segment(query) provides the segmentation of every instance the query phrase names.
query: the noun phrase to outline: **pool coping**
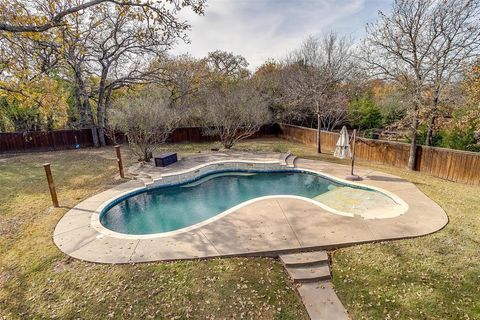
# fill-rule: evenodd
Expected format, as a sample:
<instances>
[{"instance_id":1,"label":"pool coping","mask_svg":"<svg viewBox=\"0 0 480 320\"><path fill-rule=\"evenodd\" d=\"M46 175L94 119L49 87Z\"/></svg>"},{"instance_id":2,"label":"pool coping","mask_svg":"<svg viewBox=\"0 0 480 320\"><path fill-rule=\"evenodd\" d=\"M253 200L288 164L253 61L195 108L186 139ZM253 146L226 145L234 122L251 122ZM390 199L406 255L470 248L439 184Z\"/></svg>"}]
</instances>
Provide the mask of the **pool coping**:
<instances>
[{"instance_id":1,"label":"pool coping","mask_svg":"<svg viewBox=\"0 0 480 320\"><path fill-rule=\"evenodd\" d=\"M355 217L334 218L330 208L311 199L294 196L269 196L256 198L240 204L216 216L189 227L169 232L150 235L127 235L114 232L102 226L99 221L99 214L112 200L146 188L143 182L133 180L122 184L86 199L66 213L57 224L53 236L54 243L65 253L77 259L102 263L124 263L233 256L274 256L279 253L292 252L322 248L340 247L351 244L405 238L428 234L441 229L448 223L448 218L443 210L408 181L391 175L358 167L357 172L365 178L360 182L351 182L342 178L347 171L346 166L327 162L299 159L299 168L288 168L287 171L302 171L311 172L341 183L372 189L383 193L407 206L400 219L398 216L372 220L387 220L387 224L381 228L375 227L378 223L373 221L366 223ZM328 231L329 222L334 230L337 223L347 223L342 227L348 229L348 224L352 223L352 235L359 231L359 226L368 231L368 235L345 237L346 235L334 237L318 235L318 239L301 238L283 243L276 242L270 239L259 238L258 246L253 242L246 245L239 243L234 247L231 239L225 238L223 242L219 242L225 235L220 235L218 226L222 225L234 226L245 214L250 215L249 219L258 219L252 212L269 203L273 205L277 204L282 208L264 213L273 215L275 210L291 217L309 211L316 212L312 219L325 219L326 225L315 224L316 228ZM252 233L255 226L250 226L248 230L241 224L232 229L239 235ZM272 164L276 161L233 160L214 161L215 163L238 162ZM211 164L209 163L178 171L180 173L188 173ZM286 222L290 225L296 237L303 232L298 226L294 226L291 220ZM150 246L152 250L147 252L146 256L139 253L139 246ZM271 225L273 236L279 232L275 229L283 226ZM163 252L158 244L167 245ZM388 234L390 221L394 226ZM191 244L193 238L201 244ZM434 219L434 224L427 221L429 217ZM338 229L337 234L348 230ZM175 171L167 176L176 176ZM432 217L424 215L427 211ZM243 212L243 216L239 216L238 212ZM308 223L303 228L309 228ZM300 220L300 224L307 221Z\"/></svg>"},{"instance_id":2,"label":"pool coping","mask_svg":"<svg viewBox=\"0 0 480 320\"><path fill-rule=\"evenodd\" d=\"M214 170L207 173L201 174L191 179L162 185L158 185L154 187L147 183L144 187L137 187L119 194L107 200L100 205L91 216L91 224L94 229L105 236L109 236L124 239L152 239L177 235L186 232L191 231L218 220L235 211L258 201L281 198L302 200L313 204L330 213L354 218L354 214L338 210L320 202L306 197L291 195L280 195L262 196L245 201L230 208L212 217L192 225L175 230L165 232L141 235L127 234L114 231L105 227L100 221L101 216L107 207L124 199L151 189L164 188L183 185L194 182L213 174L228 172L247 172L258 173L262 172L266 173L279 172L305 172L312 173L329 180L343 184L347 186L354 186L379 192L391 198L394 202L400 206L400 211L389 217L394 217L405 213L408 209L408 204L399 197L393 193L378 187L370 186L366 187L356 182L339 178L313 170L299 167L277 170L271 170L267 168L264 170L243 170L232 168L219 171ZM278 164L278 162L260 162L236 160L223 160L206 163L177 173L175 172L164 176L177 177L181 174L193 173L202 168L206 168L213 165L238 163L253 164Z\"/></svg>"}]
</instances>

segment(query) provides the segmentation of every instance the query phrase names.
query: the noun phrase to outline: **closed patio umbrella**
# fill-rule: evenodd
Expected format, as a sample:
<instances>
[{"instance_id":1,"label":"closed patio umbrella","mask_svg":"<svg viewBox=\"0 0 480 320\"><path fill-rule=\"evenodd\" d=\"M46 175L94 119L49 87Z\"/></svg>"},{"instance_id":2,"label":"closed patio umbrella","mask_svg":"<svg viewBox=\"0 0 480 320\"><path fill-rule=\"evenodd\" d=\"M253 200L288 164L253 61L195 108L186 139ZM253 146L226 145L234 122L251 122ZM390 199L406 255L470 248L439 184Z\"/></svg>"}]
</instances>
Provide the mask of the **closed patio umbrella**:
<instances>
[{"instance_id":1,"label":"closed patio umbrella","mask_svg":"<svg viewBox=\"0 0 480 320\"><path fill-rule=\"evenodd\" d=\"M352 140L353 140L352 144L353 152L351 151L350 146L350 140L348 134L347 127L343 126L340 132L340 136L336 144L336 147L334 152L334 156L341 159L350 158L351 160L351 170L350 175L347 175L346 178L348 180L362 180L359 176L354 174L355 149L356 137L356 130L353 131Z\"/></svg>"},{"instance_id":2,"label":"closed patio umbrella","mask_svg":"<svg viewBox=\"0 0 480 320\"><path fill-rule=\"evenodd\" d=\"M349 139L347 128L343 126L340 132L340 136L336 144L336 147L334 152L334 156L338 158L343 159L349 158L351 157L351 153Z\"/></svg>"}]
</instances>

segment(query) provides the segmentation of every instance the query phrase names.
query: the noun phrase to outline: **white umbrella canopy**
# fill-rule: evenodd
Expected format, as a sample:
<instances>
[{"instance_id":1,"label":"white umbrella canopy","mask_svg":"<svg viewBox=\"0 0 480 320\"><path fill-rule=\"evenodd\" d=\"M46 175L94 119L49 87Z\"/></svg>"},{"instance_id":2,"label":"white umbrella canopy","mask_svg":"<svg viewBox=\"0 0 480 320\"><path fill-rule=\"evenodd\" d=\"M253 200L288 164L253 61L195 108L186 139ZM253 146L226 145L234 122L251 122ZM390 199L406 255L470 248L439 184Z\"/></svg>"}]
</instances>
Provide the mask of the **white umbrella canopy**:
<instances>
[{"instance_id":1,"label":"white umbrella canopy","mask_svg":"<svg viewBox=\"0 0 480 320\"><path fill-rule=\"evenodd\" d=\"M350 158L351 158L351 153L349 139L348 132L346 126L343 126L340 132L340 136L336 144L336 147L334 152L334 156L341 159Z\"/></svg>"}]
</instances>

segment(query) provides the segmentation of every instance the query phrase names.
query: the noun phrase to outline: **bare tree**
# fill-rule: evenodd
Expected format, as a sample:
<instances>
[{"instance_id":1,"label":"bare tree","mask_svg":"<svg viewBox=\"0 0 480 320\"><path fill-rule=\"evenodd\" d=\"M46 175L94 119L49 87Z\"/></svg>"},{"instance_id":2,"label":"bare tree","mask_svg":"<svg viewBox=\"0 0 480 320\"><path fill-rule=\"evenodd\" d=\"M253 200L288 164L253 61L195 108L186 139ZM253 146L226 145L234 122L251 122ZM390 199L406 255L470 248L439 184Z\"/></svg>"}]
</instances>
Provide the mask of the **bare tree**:
<instances>
[{"instance_id":1,"label":"bare tree","mask_svg":"<svg viewBox=\"0 0 480 320\"><path fill-rule=\"evenodd\" d=\"M147 82L149 77L156 74L148 69L151 61L166 52L177 38L182 36L183 30L177 28L176 23L169 25L151 25L135 17L142 13L131 8L123 10L116 10L113 6L97 6L96 22L102 21L94 26L95 34L89 41L87 45L88 50L95 60L89 63L90 69L94 71L99 80L98 84L95 89L97 104L97 126L100 145L105 146L105 109L111 94L108 89L112 90L132 83Z\"/></svg>"},{"instance_id":2,"label":"bare tree","mask_svg":"<svg viewBox=\"0 0 480 320\"><path fill-rule=\"evenodd\" d=\"M80 116L80 126L83 128L89 127L91 129L94 146L100 147L97 128L94 115L91 104L92 92L92 84L89 80L93 75L92 69L90 71L89 63L93 58L88 49L88 44L91 38L95 36L95 28L91 27L89 23L93 21L86 15L76 13L69 16L69 28L62 28L57 30L60 36L60 43L51 43L51 45L56 51L57 56L60 61L59 68L64 80L70 83L73 89L76 106Z\"/></svg>"},{"instance_id":3,"label":"bare tree","mask_svg":"<svg viewBox=\"0 0 480 320\"><path fill-rule=\"evenodd\" d=\"M223 80L233 80L244 79L249 76L249 72L247 68L249 64L243 56L239 55L232 54L234 53L217 50L209 53L205 60L210 71L210 72Z\"/></svg>"},{"instance_id":4,"label":"bare tree","mask_svg":"<svg viewBox=\"0 0 480 320\"><path fill-rule=\"evenodd\" d=\"M226 149L230 149L239 141L251 136L259 130L261 126L269 122L271 117L267 102L255 88L247 83L239 83L241 84L228 85L220 87L214 88L206 92L205 105L202 110L203 116L204 130L205 134L219 137L223 145Z\"/></svg>"},{"instance_id":5,"label":"bare tree","mask_svg":"<svg viewBox=\"0 0 480 320\"><path fill-rule=\"evenodd\" d=\"M130 94L115 102L109 112L109 123L112 130L117 130L126 134L130 146L134 153L144 161L148 162L159 145L165 142L168 137L177 127L181 120L183 112L182 111L172 107L168 97L168 92L158 87L153 86L149 86L137 93Z\"/></svg>"},{"instance_id":6,"label":"bare tree","mask_svg":"<svg viewBox=\"0 0 480 320\"><path fill-rule=\"evenodd\" d=\"M207 67L204 59L196 59L187 54L160 60L158 62L162 67L162 75L159 81L170 93L170 97L172 104L185 106L190 103L194 104L195 102L190 100L202 90L210 85L209 71Z\"/></svg>"},{"instance_id":7,"label":"bare tree","mask_svg":"<svg viewBox=\"0 0 480 320\"><path fill-rule=\"evenodd\" d=\"M348 116L348 111L349 97L346 91L342 88L337 88L337 90L331 92L324 97L327 101L318 119L320 122L320 127L328 131L331 131L338 126L346 121Z\"/></svg>"},{"instance_id":8,"label":"bare tree","mask_svg":"<svg viewBox=\"0 0 480 320\"><path fill-rule=\"evenodd\" d=\"M412 134L408 166L411 170L415 169L418 128L422 114L427 114L432 111L428 108L431 104L426 98L426 90L433 89L434 100L439 98L443 85L447 81L454 70L459 67L460 60L456 60L471 48L469 42L466 38L473 36L473 43L478 42L478 37L472 26L474 19L478 19L478 1L466 0L444 0L440 1L428 0L394 0L392 11L389 15L380 12L377 23L367 25L367 36L363 43L361 58L373 77L379 77L396 82L403 88L405 95L411 97L407 114Z\"/></svg>"},{"instance_id":9,"label":"bare tree","mask_svg":"<svg viewBox=\"0 0 480 320\"><path fill-rule=\"evenodd\" d=\"M335 32L331 32L320 38L311 36L307 38L299 49L291 53L287 59L287 66L284 73L284 94L285 104L292 107L300 112L315 115L317 119L317 129L319 133L317 137L318 150L320 150L320 131L322 127L322 115L326 114L324 120L329 119L331 115L339 115L343 112L335 113L335 107L333 102L338 100L333 99L339 87L350 75L353 69L351 42L348 38L340 37Z\"/></svg>"},{"instance_id":10,"label":"bare tree","mask_svg":"<svg viewBox=\"0 0 480 320\"><path fill-rule=\"evenodd\" d=\"M431 70L427 77L427 83L430 93L431 98L428 123L428 127L426 139L426 145L432 145L432 138L436 120L439 115L439 105L443 102L449 102L450 92L449 88L453 83L458 82L463 74L464 68L480 57L480 1L452 0L443 0L440 5L435 5L430 28L432 33L438 35L432 46L432 50L428 57L428 63Z\"/></svg>"}]
</instances>

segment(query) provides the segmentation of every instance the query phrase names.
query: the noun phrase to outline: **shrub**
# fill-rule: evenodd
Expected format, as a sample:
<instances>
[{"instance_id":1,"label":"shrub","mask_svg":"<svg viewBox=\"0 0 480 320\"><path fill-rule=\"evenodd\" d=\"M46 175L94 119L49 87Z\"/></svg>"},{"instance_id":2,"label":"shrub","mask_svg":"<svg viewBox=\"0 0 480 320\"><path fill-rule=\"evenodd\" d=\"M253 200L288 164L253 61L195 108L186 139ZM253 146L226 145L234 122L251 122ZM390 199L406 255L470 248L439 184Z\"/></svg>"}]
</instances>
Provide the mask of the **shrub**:
<instances>
[{"instance_id":1,"label":"shrub","mask_svg":"<svg viewBox=\"0 0 480 320\"><path fill-rule=\"evenodd\" d=\"M441 132L442 138L440 145L442 147L461 150L466 150L467 146L475 144L474 131L471 127L463 128L456 126L449 130L445 130Z\"/></svg>"},{"instance_id":2,"label":"shrub","mask_svg":"<svg viewBox=\"0 0 480 320\"><path fill-rule=\"evenodd\" d=\"M150 161L154 152L160 143L164 143L173 130L177 127L181 119L181 112L172 107L165 91L155 87L149 87L133 95L128 95L117 101L113 106L109 113L109 123L112 129L120 131L126 134L130 146L133 152L146 162Z\"/></svg>"},{"instance_id":3,"label":"shrub","mask_svg":"<svg viewBox=\"0 0 480 320\"><path fill-rule=\"evenodd\" d=\"M275 152L284 153L288 152L288 145L283 143L278 143L274 145L272 149Z\"/></svg>"},{"instance_id":4,"label":"shrub","mask_svg":"<svg viewBox=\"0 0 480 320\"><path fill-rule=\"evenodd\" d=\"M271 116L267 102L255 88L245 83L229 84L206 92L205 102L205 106L202 110L203 114L204 131L205 135L218 136L226 149L230 149L235 143L252 135L259 130L261 126L267 123L271 120Z\"/></svg>"},{"instance_id":5,"label":"shrub","mask_svg":"<svg viewBox=\"0 0 480 320\"><path fill-rule=\"evenodd\" d=\"M470 144L472 145L467 145L466 148L467 151L476 152L480 152L480 144Z\"/></svg>"},{"instance_id":6,"label":"shrub","mask_svg":"<svg viewBox=\"0 0 480 320\"><path fill-rule=\"evenodd\" d=\"M374 102L372 98L367 94L365 94L360 97L354 100L350 104L350 108L349 121L352 126L357 127L363 129L369 129L378 128L382 125L383 119L382 114L378 106Z\"/></svg>"}]
</instances>

